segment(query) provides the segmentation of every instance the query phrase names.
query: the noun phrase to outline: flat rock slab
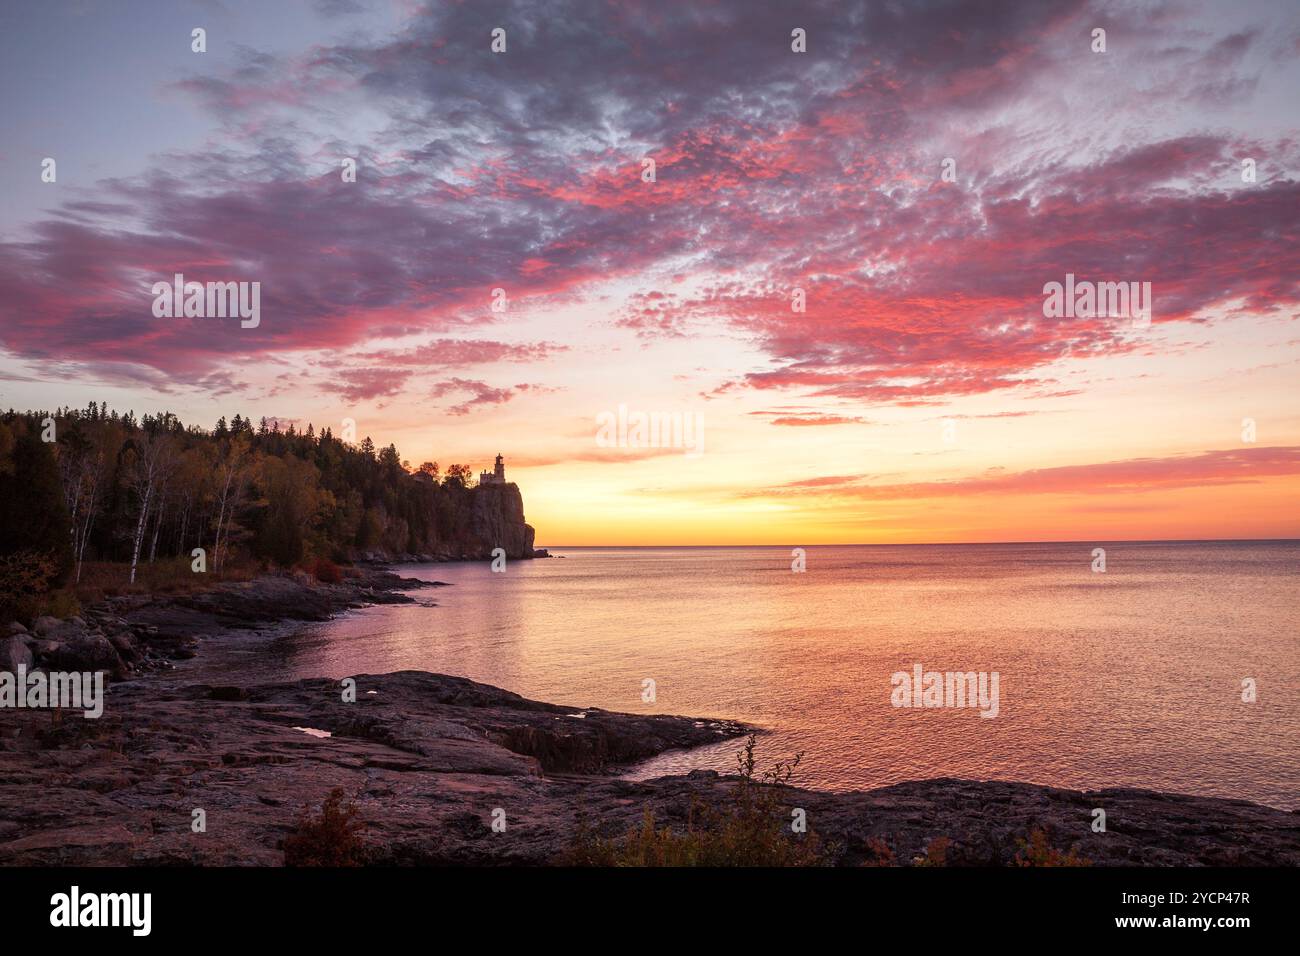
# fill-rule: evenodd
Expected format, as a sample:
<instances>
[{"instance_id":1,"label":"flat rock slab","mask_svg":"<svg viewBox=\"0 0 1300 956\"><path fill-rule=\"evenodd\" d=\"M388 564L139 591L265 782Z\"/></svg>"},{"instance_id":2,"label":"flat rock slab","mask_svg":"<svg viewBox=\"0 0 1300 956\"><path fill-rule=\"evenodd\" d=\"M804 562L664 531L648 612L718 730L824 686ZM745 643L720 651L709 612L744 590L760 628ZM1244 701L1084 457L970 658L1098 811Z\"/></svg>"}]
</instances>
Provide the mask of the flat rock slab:
<instances>
[{"instance_id":1,"label":"flat rock slab","mask_svg":"<svg viewBox=\"0 0 1300 956\"><path fill-rule=\"evenodd\" d=\"M420 672L357 676L357 700L345 704L339 682L325 679L243 686L219 686L152 679L112 685L102 719L14 709L0 716L0 865L126 865L135 864L281 865L283 840L306 809L316 812L332 788L340 787L359 809L369 859L377 864L547 865L570 849L581 822L606 835L624 834L651 807L660 826L683 827L693 802L725 803L737 781L707 771L634 783L611 775L620 767L664 752L738 737L750 729L734 722L626 714L542 703L465 679ZM948 862L993 865L1012 862L1019 840L1036 827L1098 865L1300 865L1300 816L1250 803L1118 789L1086 793L1024 784L943 779L913 782L867 792L831 793L782 788L782 807L799 807L840 864L880 863L882 845L896 863L909 863L937 837L949 838ZM1092 833L1092 809L1107 812L1107 833ZM206 811L206 833L190 831L195 808ZM505 810L506 831L494 833L491 824L496 809Z\"/></svg>"},{"instance_id":2,"label":"flat rock slab","mask_svg":"<svg viewBox=\"0 0 1300 956\"><path fill-rule=\"evenodd\" d=\"M403 577L383 569L359 568L350 570L339 584L326 584L288 573L263 575L245 582L224 582L190 594L121 597L109 599L108 606L130 626L151 632L148 640L155 643L225 635L233 628L255 629L287 621L324 621L344 610L378 604L415 603L415 599L404 591L438 587L446 584Z\"/></svg>"}]
</instances>

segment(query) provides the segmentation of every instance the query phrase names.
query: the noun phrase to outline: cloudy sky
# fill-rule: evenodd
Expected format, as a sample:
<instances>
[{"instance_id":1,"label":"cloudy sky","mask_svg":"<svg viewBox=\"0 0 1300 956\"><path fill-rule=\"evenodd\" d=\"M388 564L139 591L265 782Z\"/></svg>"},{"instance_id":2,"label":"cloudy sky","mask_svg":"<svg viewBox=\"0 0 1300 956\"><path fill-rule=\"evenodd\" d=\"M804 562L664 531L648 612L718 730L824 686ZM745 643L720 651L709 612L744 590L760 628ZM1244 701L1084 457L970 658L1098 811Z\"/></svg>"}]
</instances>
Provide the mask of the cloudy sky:
<instances>
[{"instance_id":1,"label":"cloudy sky","mask_svg":"<svg viewBox=\"0 0 1300 956\"><path fill-rule=\"evenodd\" d=\"M356 429L409 458L485 466L501 450L543 544L785 543L1300 536L1300 182L1300 15L1294 2L1026 3L691 2L320 0L282 3L52 0L0 7L0 406L44 408L98 401L211 426L224 413ZM260 281L261 325L220 318L155 318L151 286L180 272L191 281ZM1044 317L1043 286L1073 273L1081 280L1151 282L1151 324L1106 317ZM701 419L705 449L603 447L595 419L620 407ZM793 29L805 30L807 52L791 51ZM42 182L43 159L56 159L56 181ZM206 53L190 49L196 27L206 30ZM490 49L495 28L505 30L505 53Z\"/></svg>"}]
</instances>

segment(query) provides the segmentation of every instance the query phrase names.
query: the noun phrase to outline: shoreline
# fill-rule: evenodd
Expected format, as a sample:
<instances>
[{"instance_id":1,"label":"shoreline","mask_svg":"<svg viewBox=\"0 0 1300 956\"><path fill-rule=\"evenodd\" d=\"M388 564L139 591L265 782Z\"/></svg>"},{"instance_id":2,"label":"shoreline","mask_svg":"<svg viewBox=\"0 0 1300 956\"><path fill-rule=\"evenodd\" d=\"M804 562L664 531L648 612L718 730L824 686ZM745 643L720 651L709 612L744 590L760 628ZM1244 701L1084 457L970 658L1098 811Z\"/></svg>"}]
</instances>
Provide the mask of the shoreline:
<instances>
[{"instance_id":1,"label":"shoreline","mask_svg":"<svg viewBox=\"0 0 1300 956\"><path fill-rule=\"evenodd\" d=\"M632 782L612 775L659 754L742 737L758 729L733 721L628 714L543 703L467 679L416 671L356 676L356 701L343 702L338 681L316 677L292 682L215 684L190 681L175 665L198 654L204 641L257 633L377 604L419 603L405 591L441 586L368 567L334 586L291 575L271 575L186 595L114 598L87 612L82 624L44 622L28 644L46 665L80 662L126 672L108 691L106 715L96 721L24 710L7 713L0 739L0 865L92 864L282 865L281 844L304 811L319 806L333 788L342 787L364 822L368 863L549 865L563 859L584 826L609 839L635 828L649 809L659 825L684 832L693 806L730 800L739 779L707 770ZM847 793L779 786L781 806L802 808L835 865L905 865L925 857L933 841L943 840L948 865L1009 865L1019 844L1037 829L1057 847L1098 865L1300 865L1300 814L1245 801L1123 788L1078 791L1027 783L936 778ZM207 833L190 832L193 810L206 811ZM1091 831L1095 808L1106 809L1107 833ZM504 833L490 827L497 808L508 822Z\"/></svg>"}]
</instances>

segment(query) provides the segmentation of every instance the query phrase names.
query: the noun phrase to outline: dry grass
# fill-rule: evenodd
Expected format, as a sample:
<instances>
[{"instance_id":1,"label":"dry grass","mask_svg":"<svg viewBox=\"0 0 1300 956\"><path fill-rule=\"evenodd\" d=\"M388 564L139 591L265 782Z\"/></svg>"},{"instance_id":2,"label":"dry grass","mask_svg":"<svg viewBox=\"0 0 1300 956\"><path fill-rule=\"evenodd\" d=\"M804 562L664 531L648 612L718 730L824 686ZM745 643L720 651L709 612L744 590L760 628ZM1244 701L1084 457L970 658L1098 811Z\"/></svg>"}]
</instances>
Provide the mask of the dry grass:
<instances>
[{"instance_id":1,"label":"dry grass","mask_svg":"<svg viewBox=\"0 0 1300 956\"><path fill-rule=\"evenodd\" d=\"M176 557L138 565L135 583L130 582L130 564L123 562L86 562L83 567L81 580L74 590L81 604L92 604L106 597L133 594L187 594L202 591L222 582L251 580L265 569L257 563L229 564L219 573L210 569L203 573L193 572L189 557Z\"/></svg>"}]
</instances>

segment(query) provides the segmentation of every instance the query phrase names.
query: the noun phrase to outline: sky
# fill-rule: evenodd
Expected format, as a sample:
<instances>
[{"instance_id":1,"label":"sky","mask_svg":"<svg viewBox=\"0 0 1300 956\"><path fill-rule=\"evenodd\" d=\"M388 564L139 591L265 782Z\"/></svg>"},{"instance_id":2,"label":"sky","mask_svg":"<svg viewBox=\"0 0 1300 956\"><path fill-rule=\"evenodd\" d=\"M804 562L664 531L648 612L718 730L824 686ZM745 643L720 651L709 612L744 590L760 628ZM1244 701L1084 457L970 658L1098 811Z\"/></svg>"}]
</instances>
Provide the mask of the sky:
<instances>
[{"instance_id":1,"label":"sky","mask_svg":"<svg viewBox=\"0 0 1300 956\"><path fill-rule=\"evenodd\" d=\"M137 414L167 410L204 427L237 414L367 435L411 461L489 468L500 451L542 545L783 544L1300 537L1300 181L1300 9L1292 2L693 2L318 0L279 3L50 0L0 8L0 407L49 408L102 401ZM154 282L258 282L260 319L155 316ZM1151 283L1151 316L1058 315L1045 308L1045 286L1077 281ZM599 427L622 410L690 422L692 440L657 442Z\"/></svg>"}]
</instances>

